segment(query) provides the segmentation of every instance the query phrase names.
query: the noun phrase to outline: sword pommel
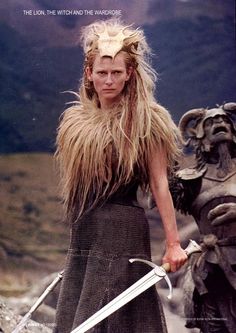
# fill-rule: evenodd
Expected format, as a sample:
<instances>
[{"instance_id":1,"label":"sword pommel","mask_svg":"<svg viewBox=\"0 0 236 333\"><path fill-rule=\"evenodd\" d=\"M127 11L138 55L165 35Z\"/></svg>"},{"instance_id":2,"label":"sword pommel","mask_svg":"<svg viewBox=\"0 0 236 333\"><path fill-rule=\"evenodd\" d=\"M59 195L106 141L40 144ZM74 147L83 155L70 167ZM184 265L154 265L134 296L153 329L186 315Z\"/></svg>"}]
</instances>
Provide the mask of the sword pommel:
<instances>
[{"instance_id":1,"label":"sword pommel","mask_svg":"<svg viewBox=\"0 0 236 333\"><path fill-rule=\"evenodd\" d=\"M202 250L200 245L198 244L197 243L197 242L191 239L190 239L189 243L186 249L185 250L186 253L188 257L192 254L194 253L201 252Z\"/></svg>"}]
</instances>

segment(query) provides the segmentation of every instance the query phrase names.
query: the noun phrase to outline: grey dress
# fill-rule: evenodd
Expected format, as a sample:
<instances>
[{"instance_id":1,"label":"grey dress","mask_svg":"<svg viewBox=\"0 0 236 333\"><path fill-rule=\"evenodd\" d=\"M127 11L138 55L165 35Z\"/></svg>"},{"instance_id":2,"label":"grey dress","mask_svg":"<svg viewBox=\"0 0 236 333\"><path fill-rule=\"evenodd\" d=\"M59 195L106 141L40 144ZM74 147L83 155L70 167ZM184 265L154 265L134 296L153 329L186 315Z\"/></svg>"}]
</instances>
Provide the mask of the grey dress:
<instances>
[{"instance_id":1,"label":"grey dress","mask_svg":"<svg viewBox=\"0 0 236 333\"><path fill-rule=\"evenodd\" d=\"M136 200L136 187L131 187L112 196L107 202L86 214L76 223L71 226L71 238L66 261L65 270L57 307L55 333L68 333L72 330L148 272L151 268L142 263L137 262L130 264L129 259L133 257L151 260L150 247L149 226L143 209L138 204ZM105 319L88 332L115 333L152 333L167 332L162 308L158 295L154 286Z\"/></svg>"}]
</instances>

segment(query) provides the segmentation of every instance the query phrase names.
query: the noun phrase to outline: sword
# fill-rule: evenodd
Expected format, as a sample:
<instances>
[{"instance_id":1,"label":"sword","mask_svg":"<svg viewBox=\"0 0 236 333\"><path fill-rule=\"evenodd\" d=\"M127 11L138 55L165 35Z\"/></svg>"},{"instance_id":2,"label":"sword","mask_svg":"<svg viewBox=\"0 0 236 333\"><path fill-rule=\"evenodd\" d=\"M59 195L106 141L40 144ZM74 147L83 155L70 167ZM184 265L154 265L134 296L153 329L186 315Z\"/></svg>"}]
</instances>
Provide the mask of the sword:
<instances>
[{"instance_id":1,"label":"sword","mask_svg":"<svg viewBox=\"0 0 236 333\"><path fill-rule=\"evenodd\" d=\"M166 263L161 266L158 266L152 262L146 260L135 258L129 259L130 263L136 262L142 262L149 265L153 268L151 271L141 278L127 289L98 311L72 331L71 333L85 333L117 310L126 304L149 288L164 278L169 288L169 294L167 297L170 299L172 296L172 286L169 278L166 273L170 271L170 264ZM190 240L189 244L185 250L188 257L193 253L197 252L201 252L201 248L194 240Z\"/></svg>"},{"instance_id":2,"label":"sword","mask_svg":"<svg viewBox=\"0 0 236 333\"><path fill-rule=\"evenodd\" d=\"M30 309L22 318L18 324L12 332L13 333L18 333L24 328L31 317L32 315L42 303L47 296L56 286L59 283L63 276L63 271L61 271L57 276L50 284L43 293L37 300Z\"/></svg>"}]
</instances>

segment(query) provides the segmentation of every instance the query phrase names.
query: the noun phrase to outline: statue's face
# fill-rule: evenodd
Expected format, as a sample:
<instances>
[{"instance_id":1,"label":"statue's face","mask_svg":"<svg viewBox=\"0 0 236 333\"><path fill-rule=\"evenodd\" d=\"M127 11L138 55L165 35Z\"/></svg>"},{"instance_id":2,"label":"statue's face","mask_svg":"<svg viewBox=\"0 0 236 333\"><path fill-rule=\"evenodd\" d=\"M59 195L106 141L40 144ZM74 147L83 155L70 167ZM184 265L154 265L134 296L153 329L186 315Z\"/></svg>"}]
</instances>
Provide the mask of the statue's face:
<instances>
[{"instance_id":1,"label":"statue's face","mask_svg":"<svg viewBox=\"0 0 236 333\"><path fill-rule=\"evenodd\" d=\"M203 125L204 135L205 133L204 141L208 141L206 142L211 145L211 146L221 142L228 141L233 141L233 133L231 121L229 119L227 115L219 114L212 117L210 117L205 120Z\"/></svg>"}]
</instances>

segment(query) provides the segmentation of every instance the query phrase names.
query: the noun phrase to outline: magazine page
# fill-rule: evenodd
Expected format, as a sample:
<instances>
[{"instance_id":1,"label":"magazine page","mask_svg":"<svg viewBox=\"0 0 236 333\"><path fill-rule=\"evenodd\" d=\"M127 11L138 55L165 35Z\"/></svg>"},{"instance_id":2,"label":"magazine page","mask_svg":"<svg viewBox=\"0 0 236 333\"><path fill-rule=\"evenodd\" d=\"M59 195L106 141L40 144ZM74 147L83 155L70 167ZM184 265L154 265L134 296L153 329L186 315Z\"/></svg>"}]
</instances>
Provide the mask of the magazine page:
<instances>
[{"instance_id":1,"label":"magazine page","mask_svg":"<svg viewBox=\"0 0 236 333\"><path fill-rule=\"evenodd\" d=\"M233 332L236 322L230 311L236 307L236 259L235 254L236 178L236 128L235 122L236 100L235 1L214 0L114 0L68 0L12 0L0 2L1 65L0 114L0 274L0 332L85 332L93 327L96 332L148 333L159 332L210 332L214 324L223 332ZM145 287L129 299L125 293L111 313L106 309L95 323L89 321L88 328L77 328L129 287L145 276ZM192 238L202 249L187 259L184 250ZM173 291L172 300L167 299L171 281ZM163 263L170 263L169 272L160 268ZM146 274L151 274L153 281L148 287ZM149 261L145 262L128 262L133 258ZM178 144L183 154L178 155Z\"/></svg>"}]
</instances>

